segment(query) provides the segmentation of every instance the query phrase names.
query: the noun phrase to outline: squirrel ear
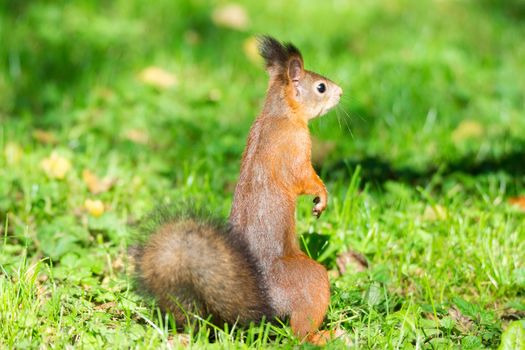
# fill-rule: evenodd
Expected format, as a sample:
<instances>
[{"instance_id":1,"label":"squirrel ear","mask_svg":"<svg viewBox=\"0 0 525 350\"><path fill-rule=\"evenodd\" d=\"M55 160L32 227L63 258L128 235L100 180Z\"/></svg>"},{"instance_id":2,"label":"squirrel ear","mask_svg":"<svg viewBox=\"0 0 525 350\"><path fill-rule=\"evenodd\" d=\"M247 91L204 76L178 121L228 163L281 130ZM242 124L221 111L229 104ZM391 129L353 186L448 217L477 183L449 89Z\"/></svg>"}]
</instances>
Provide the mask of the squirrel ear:
<instances>
[{"instance_id":1,"label":"squirrel ear","mask_svg":"<svg viewBox=\"0 0 525 350\"><path fill-rule=\"evenodd\" d=\"M302 77L304 72L303 68L303 64L302 60L298 57L293 57L289 60L288 67L288 77L291 81L295 83L299 81Z\"/></svg>"},{"instance_id":2,"label":"squirrel ear","mask_svg":"<svg viewBox=\"0 0 525 350\"><path fill-rule=\"evenodd\" d=\"M300 52L292 43L282 43L270 36L263 35L258 37L259 45L259 51L265 62L266 68L272 78L277 78L284 81L288 78L291 81L298 82L304 73L302 57Z\"/></svg>"}]
</instances>

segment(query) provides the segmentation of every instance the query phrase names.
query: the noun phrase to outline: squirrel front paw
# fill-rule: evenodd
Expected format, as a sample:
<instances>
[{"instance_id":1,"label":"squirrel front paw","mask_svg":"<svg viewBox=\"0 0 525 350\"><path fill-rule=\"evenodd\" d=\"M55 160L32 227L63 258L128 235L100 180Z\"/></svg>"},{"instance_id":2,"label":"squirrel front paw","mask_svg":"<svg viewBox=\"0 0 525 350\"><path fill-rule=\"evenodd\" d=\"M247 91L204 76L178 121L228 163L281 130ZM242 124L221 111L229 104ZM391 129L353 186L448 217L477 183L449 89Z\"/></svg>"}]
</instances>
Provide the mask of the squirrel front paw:
<instances>
[{"instance_id":1,"label":"squirrel front paw","mask_svg":"<svg viewBox=\"0 0 525 350\"><path fill-rule=\"evenodd\" d=\"M318 196L314 198L313 203L315 204L312 210L312 214L318 219L323 211L326 209L326 197L322 198Z\"/></svg>"}]
</instances>

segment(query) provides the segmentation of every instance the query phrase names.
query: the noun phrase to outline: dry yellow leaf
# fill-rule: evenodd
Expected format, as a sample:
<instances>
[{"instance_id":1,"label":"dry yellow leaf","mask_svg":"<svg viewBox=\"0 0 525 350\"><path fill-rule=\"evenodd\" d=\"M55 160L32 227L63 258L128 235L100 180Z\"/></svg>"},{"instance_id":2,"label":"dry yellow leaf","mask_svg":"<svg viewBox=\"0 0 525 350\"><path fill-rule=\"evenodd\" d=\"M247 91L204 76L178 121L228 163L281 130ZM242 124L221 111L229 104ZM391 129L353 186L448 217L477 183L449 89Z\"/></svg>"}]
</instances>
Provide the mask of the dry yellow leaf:
<instances>
[{"instance_id":1,"label":"dry yellow leaf","mask_svg":"<svg viewBox=\"0 0 525 350\"><path fill-rule=\"evenodd\" d=\"M82 173L82 178L91 193L96 194L108 191L112 186L114 182L112 179L106 177L102 180L88 169L85 169Z\"/></svg>"},{"instance_id":2,"label":"dry yellow leaf","mask_svg":"<svg viewBox=\"0 0 525 350\"><path fill-rule=\"evenodd\" d=\"M448 312L451 319L455 321L456 324L458 329L459 329L463 332L468 332L472 330L474 326L475 326L473 321L468 317L462 314L460 310L455 306L452 306L449 310Z\"/></svg>"},{"instance_id":3,"label":"dry yellow leaf","mask_svg":"<svg viewBox=\"0 0 525 350\"><path fill-rule=\"evenodd\" d=\"M49 131L38 129L37 129L33 131L33 138L41 143L46 144L55 144L57 143L57 139L54 133L53 133Z\"/></svg>"},{"instance_id":4,"label":"dry yellow leaf","mask_svg":"<svg viewBox=\"0 0 525 350\"><path fill-rule=\"evenodd\" d=\"M23 155L23 150L18 144L10 142L8 143L7 143L4 149L4 153L6 160L8 164L15 164L19 162Z\"/></svg>"},{"instance_id":5,"label":"dry yellow leaf","mask_svg":"<svg viewBox=\"0 0 525 350\"><path fill-rule=\"evenodd\" d=\"M200 43L201 39L201 38L200 34L196 31L192 30L187 30L184 34L184 39L188 44L193 45Z\"/></svg>"},{"instance_id":6,"label":"dry yellow leaf","mask_svg":"<svg viewBox=\"0 0 525 350\"><path fill-rule=\"evenodd\" d=\"M241 5L233 3L218 7L214 10L212 14L212 20L216 26L229 28L239 30L244 30L248 27L249 19L246 10Z\"/></svg>"},{"instance_id":7,"label":"dry yellow leaf","mask_svg":"<svg viewBox=\"0 0 525 350\"><path fill-rule=\"evenodd\" d=\"M149 140L149 135L146 131L138 129L131 129L127 131L126 130L125 136L127 139L137 144L147 144Z\"/></svg>"},{"instance_id":8,"label":"dry yellow leaf","mask_svg":"<svg viewBox=\"0 0 525 350\"><path fill-rule=\"evenodd\" d=\"M153 86L160 89L167 89L175 85L177 82L175 75L161 68L152 66L146 68L139 73L139 80L148 85Z\"/></svg>"},{"instance_id":9,"label":"dry yellow leaf","mask_svg":"<svg viewBox=\"0 0 525 350\"><path fill-rule=\"evenodd\" d=\"M437 205L433 206L427 205L424 212L423 217L424 220L431 221L444 220L448 217L447 209L441 205Z\"/></svg>"},{"instance_id":10,"label":"dry yellow leaf","mask_svg":"<svg viewBox=\"0 0 525 350\"><path fill-rule=\"evenodd\" d=\"M191 337L189 334L181 333L177 333L179 334L170 335L167 339L167 343L169 346L169 348L180 348L180 347L184 348L189 347L192 341Z\"/></svg>"},{"instance_id":11,"label":"dry yellow leaf","mask_svg":"<svg viewBox=\"0 0 525 350\"><path fill-rule=\"evenodd\" d=\"M246 39L243 44L243 50L247 58L253 63L258 65L262 64L263 60L258 51L258 43L257 38L252 36Z\"/></svg>"},{"instance_id":12,"label":"dry yellow leaf","mask_svg":"<svg viewBox=\"0 0 525 350\"><path fill-rule=\"evenodd\" d=\"M208 100L211 102L217 102L221 100L222 96L222 94L221 90L216 88L212 88L208 93Z\"/></svg>"},{"instance_id":13,"label":"dry yellow leaf","mask_svg":"<svg viewBox=\"0 0 525 350\"><path fill-rule=\"evenodd\" d=\"M68 159L62 156L55 152L52 152L50 156L42 160L41 166L45 173L49 178L58 179L63 179L68 172L71 168L71 164Z\"/></svg>"},{"instance_id":14,"label":"dry yellow leaf","mask_svg":"<svg viewBox=\"0 0 525 350\"><path fill-rule=\"evenodd\" d=\"M481 138L484 134L484 129L483 125L476 121L472 120L463 120L458 126L452 133L452 140L456 143L460 143L468 139L472 139Z\"/></svg>"},{"instance_id":15,"label":"dry yellow leaf","mask_svg":"<svg viewBox=\"0 0 525 350\"><path fill-rule=\"evenodd\" d=\"M343 275L348 269L353 273L358 272L362 272L367 270L369 266L365 256L353 250L349 250L349 251L339 254L336 259L336 264L340 274Z\"/></svg>"},{"instance_id":16,"label":"dry yellow leaf","mask_svg":"<svg viewBox=\"0 0 525 350\"><path fill-rule=\"evenodd\" d=\"M91 216L96 217L100 217L104 212L104 206L103 202L97 199L97 200L86 199L84 205L84 206L86 210Z\"/></svg>"}]
</instances>

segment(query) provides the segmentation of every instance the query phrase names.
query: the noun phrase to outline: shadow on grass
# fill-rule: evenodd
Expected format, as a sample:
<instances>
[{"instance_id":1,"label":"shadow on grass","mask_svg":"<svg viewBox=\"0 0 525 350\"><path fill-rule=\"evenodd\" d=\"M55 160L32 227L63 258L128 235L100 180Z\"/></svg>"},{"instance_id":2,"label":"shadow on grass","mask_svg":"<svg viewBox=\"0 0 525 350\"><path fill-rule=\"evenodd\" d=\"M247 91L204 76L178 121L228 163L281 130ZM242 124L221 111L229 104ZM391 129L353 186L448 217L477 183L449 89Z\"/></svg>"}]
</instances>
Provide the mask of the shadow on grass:
<instances>
[{"instance_id":1,"label":"shadow on grass","mask_svg":"<svg viewBox=\"0 0 525 350\"><path fill-rule=\"evenodd\" d=\"M520 22L525 19L525 1L521 0L508 0L504 1L496 0L481 0L478 4L482 9L492 15L496 13L502 14L505 18Z\"/></svg>"},{"instance_id":2,"label":"shadow on grass","mask_svg":"<svg viewBox=\"0 0 525 350\"><path fill-rule=\"evenodd\" d=\"M448 162L442 162L429 167L425 169L419 169L411 167L397 167L391 162L383 158L373 156L360 159L342 159L326 166L323 172L327 180L350 179L353 171L357 166L361 166L361 174L363 179L374 184L381 186L387 181L395 181L407 183L415 185L427 183L431 178L437 174L446 177L455 174L462 174L474 177L499 172L503 172L513 177L525 176L525 140L520 140L514 150L499 157L494 157L477 160L475 155L470 154Z\"/></svg>"}]
</instances>

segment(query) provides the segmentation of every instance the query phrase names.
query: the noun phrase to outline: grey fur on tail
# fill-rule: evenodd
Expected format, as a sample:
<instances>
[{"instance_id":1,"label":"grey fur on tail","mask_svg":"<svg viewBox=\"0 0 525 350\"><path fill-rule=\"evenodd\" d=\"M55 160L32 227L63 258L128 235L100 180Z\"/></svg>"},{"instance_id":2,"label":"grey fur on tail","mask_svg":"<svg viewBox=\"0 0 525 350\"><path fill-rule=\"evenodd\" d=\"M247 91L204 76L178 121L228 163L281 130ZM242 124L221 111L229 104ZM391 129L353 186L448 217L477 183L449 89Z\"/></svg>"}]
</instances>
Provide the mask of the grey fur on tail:
<instances>
[{"instance_id":1,"label":"grey fur on tail","mask_svg":"<svg viewBox=\"0 0 525 350\"><path fill-rule=\"evenodd\" d=\"M214 323L221 322L247 324L260 321L264 318L269 319L274 315L259 269L246 244L241 240L241 236L232 231L228 224L213 218L206 210L172 209L161 208L157 210L138 227L136 240L137 244L130 251L135 260L138 289L154 297L162 311L172 313L179 327L188 321L188 315L197 314L205 318L211 316Z\"/></svg>"}]
</instances>

